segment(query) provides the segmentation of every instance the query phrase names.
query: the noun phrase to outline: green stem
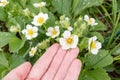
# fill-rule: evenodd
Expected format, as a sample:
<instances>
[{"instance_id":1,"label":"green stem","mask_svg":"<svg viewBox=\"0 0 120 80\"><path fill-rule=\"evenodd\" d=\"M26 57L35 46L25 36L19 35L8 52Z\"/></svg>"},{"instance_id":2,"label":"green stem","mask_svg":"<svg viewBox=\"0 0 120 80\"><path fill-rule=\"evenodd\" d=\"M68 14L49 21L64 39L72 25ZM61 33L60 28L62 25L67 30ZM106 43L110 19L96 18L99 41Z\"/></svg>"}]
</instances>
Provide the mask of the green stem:
<instances>
[{"instance_id":1,"label":"green stem","mask_svg":"<svg viewBox=\"0 0 120 80\"><path fill-rule=\"evenodd\" d=\"M120 17L120 13L119 12L117 20L115 21L116 23L112 25L114 26L113 29L112 34L108 43L106 49L107 47L107 50L110 45L112 41L115 34L116 29L118 25L117 25L119 21Z\"/></svg>"},{"instance_id":2,"label":"green stem","mask_svg":"<svg viewBox=\"0 0 120 80\"><path fill-rule=\"evenodd\" d=\"M45 25L43 23L43 26L47 32L47 29Z\"/></svg>"}]
</instances>

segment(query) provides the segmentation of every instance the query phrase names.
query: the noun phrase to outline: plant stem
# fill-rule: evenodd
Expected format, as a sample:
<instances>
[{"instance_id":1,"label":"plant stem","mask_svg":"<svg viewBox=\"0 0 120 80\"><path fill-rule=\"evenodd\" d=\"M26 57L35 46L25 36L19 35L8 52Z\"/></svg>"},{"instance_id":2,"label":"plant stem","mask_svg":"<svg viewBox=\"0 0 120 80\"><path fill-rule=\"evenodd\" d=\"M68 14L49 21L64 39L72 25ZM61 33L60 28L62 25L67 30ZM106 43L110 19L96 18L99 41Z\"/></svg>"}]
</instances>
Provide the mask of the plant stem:
<instances>
[{"instance_id":1,"label":"plant stem","mask_svg":"<svg viewBox=\"0 0 120 80\"><path fill-rule=\"evenodd\" d=\"M112 25L114 26L113 29L112 34L108 43L106 49L107 47L107 50L110 45L112 41L115 34L116 28L117 28L120 17L120 13L119 12L117 20L115 21L116 23Z\"/></svg>"}]
</instances>

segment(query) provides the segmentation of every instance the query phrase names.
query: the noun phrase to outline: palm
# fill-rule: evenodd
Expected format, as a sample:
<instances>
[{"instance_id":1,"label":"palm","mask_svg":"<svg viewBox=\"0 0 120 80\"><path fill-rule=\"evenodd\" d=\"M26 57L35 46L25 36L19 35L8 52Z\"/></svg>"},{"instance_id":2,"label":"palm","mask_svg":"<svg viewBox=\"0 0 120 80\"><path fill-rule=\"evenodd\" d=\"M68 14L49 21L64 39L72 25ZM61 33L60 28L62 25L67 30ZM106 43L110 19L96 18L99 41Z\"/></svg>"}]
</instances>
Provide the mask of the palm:
<instances>
[{"instance_id":1,"label":"palm","mask_svg":"<svg viewBox=\"0 0 120 80\"><path fill-rule=\"evenodd\" d=\"M2 80L26 80L24 79L29 80L77 80L79 75L81 64L81 62L77 59L76 58L78 54L79 51L78 48L74 49L68 51L61 49L60 45L56 44L55 44L51 46L45 53L35 64L31 69L31 64L28 62L25 63L13 70Z\"/></svg>"}]
</instances>

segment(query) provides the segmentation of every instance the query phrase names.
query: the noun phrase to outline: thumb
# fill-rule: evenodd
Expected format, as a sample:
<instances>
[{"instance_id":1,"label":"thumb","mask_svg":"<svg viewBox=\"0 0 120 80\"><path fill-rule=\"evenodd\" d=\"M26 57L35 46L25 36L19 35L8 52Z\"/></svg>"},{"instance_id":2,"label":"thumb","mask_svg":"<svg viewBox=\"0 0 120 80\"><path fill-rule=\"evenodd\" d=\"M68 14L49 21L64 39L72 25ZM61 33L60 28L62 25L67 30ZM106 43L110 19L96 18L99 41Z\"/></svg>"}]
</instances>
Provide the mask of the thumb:
<instances>
[{"instance_id":1,"label":"thumb","mask_svg":"<svg viewBox=\"0 0 120 80\"><path fill-rule=\"evenodd\" d=\"M31 68L31 64L28 62L26 62L16 68L14 69L3 78L3 80L24 80L27 76Z\"/></svg>"}]
</instances>

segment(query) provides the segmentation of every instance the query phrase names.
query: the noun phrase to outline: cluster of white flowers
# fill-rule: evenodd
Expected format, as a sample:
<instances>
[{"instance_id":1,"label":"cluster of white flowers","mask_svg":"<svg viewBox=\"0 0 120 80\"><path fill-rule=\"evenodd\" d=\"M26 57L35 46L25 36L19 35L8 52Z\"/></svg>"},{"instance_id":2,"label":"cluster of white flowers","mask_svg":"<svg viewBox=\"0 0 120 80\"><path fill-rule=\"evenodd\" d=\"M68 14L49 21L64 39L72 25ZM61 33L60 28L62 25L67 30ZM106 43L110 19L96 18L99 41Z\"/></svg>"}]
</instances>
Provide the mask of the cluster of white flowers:
<instances>
[{"instance_id":1,"label":"cluster of white flowers","mask_svg":"<svg viewBox=\"0 0 120 80\"><path fill-rule=\"evenodd\" d=\"M23 29L22 32L25 36L27 40L30 40L37 37L38 35L38 26L42 26L48 19L48 14L46 13L40 12L39 14L34 16L33 21L31 23L35 26L29 25L31 24L26 25L26 29ZM53 38L59 35L60 31L59 32L59 27L56 26L55 29L54 28L52 32L49 32L53 29L49 28L48 30L48 34L47 32L48 36L52 36L52 38ZM32 47L30 51L29 52L29 56L33 57L35 54L37 50L37 45L36 47ZM33 6L37 8L39 8L40 6L40 8L45 6L46 4L46 2L42 2L38 3L34 3ZM25 15L28 16L30 15L30 12L28 8L24 9L26 10L23 10Z\"/></svg>"},{"instance_id":2,"label":"cluster of white flowers","mask_svg":"<svg viewBox=\"0 0 120 80\"><path fill-rule=\"evenodd\" d=\"M99 24L97 23L96 23L94 18L90 18L88 17L90 16L86 15L85 14L84 19L88 24L89 25L93 26Z\"/></svg>"},{"instance_id":3,"label":"cluster of white flowers","mask_svg":"<svg viewBox=\"0 0 120 80\"><path fill-rule=\"evenodd\" d=\"M46 13L40 12L39 14L34 16L33 21L31 23L35 26L29 25L28 26L27 24L26 29L22 30L22 32L26 37L29 41L30 40L37 37L38 35L38 26L42 26L48 19L48 14ZM46 5L46 2L41 2L39 3L34 3L33 5L36 7L42 7ZM23 10L25 15L28 16L29 16L30 12L28 8L24 9L26 10Z\"/></svg>"},{"instance_id":4,"label":"cluster of white flowers","mask_svg":"<svg viewBox=\"0 0 120 80\"><path fill-rule=\"evenodd\" d=\"M0 0L0 5L1 7L5 7L9 2L6 0Z\"/></svg>"},{"instance_id":5,"label":"cluster of white flowers","mask_svg":"<svg viewBox=\"0 0 120 80\"><path fill-rule=\"evenodd\" d=\"M90 38L89 37L88 47L89 51L93 54L97 54L99 50L102 46L103 45L99 42L95 40L97 40L97 37L95 36Z\"/></svg>"},{"instance_id":6,"label":"cluster of white flowers","mask_svg":"<svg viewBox=\"0 0 120 80\"><path fill-rule=\"evenodd\" d=\"M70 20L67 16L66 18L64 14L63 16L60 17L60 21L59 21L62 26L63 27L68 28L70 25Z\"/></svg>"},{"instance_id":7,"label":"cluster of white flowers","mask_svg":"<svg viewBox=\"0 0 120 80\"><path fill-rule=\"evenodd\" d=\"M64 14L63 16L60 17L60 21L59 22L62 27L68 29L64 31L61 38L60 36L59 38L60 32L60 27L58 26L53 27L49 27L47 30L46 35L52 38L53 38L53 39L58 37L60 45L61 45L62 49L67 50L72 48L76 48L79 40L78 35L72 34L73 28L74 27L70 26L70 20L67 16L66 18ZM38 35L38 26L42 26L48 19L49 18L47 13L40 12L39 14L34 16L33 21L31 22L34 26L28 24L26 27L26 29L22 30L22 32L26 37L29 41L30 40L37 37ZM102 45L100 42L96 41L97 39L97 38L95 35L93 38L92 36L89 40L88 46L88 50L93 54L97 54ZM86 16L85 14L84 19L87 23L89 25L93 26L99 24L97 23L96 23L94 18L89 18L87 14ZM34 3L33 6L37 8L41 8L45 6L46 4L46 2L42 2L38 3ZM29 53L29 56L33 57L37 50L37 47L32 47ZM25 15L29 15L30 13L29 9L27 7L24 11ZM84 28L87 28L85 27L84 27L86 23L82 25L81 24L81 29L84 30ZM83 21L83 19L81 18L79 18L79 21Z\"/></svg>"}]
</instances>

